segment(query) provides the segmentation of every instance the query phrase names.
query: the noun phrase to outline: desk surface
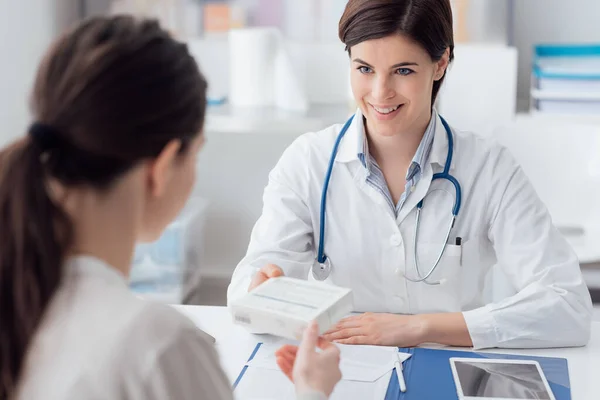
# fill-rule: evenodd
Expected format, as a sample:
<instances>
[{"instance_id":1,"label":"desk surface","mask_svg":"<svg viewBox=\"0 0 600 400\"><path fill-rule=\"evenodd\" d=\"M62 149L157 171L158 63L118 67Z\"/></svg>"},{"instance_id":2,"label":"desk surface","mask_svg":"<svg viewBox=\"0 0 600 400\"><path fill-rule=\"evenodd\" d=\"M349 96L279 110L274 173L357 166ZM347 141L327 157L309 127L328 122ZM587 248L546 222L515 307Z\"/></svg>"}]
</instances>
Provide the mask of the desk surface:
<instances>
[{"instance_id":1,"label":"desk surface","mask_svg":"<svg viewBox=\"0 0 600 400\"><path fill-rule=\"evenodd\" d=\"M216 347L219 353L222 366L231 382L234 382L252 351L258 342L262 341L261 337L249 333L243 328L233 324L226 308L222 307L187 306L174 306L178 310L190 318L197 326L216 338ZM573 400L595 400L599 398L598 380L600 376L600 322L594 322L592 328L592 339L587 347L566 349L520 350L506 350L494 349L489 352L556 357L560 357L568 359Z\"/></svg>"}]
</instances>

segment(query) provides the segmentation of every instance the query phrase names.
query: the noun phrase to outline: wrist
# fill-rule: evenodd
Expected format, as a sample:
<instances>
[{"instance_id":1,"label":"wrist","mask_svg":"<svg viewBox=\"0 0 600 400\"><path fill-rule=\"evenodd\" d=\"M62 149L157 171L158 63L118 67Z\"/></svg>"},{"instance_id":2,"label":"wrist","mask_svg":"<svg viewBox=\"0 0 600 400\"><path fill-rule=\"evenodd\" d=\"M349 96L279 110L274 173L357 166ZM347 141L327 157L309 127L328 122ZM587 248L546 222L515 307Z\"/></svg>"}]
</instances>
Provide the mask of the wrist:
<instances>
[{"instance_id":1,"label":"wrist","mask_svg":"<svg viewBox=\"0 0 600 400\"><path fill-rule=\"evenodd\" d=\"M419 315L413 315L413 330L416 340L418 346L424 343L432 342L431 338L433 329L433 322L430 315L424 314Z\"/></svg>"},{"instance_id":2,"label":"wrist","mask_svg":"<svg viewBox=\"0 0 600 400\"><path fill-rule=\"evenodd\" d=\"M472 347L472 341L462 313L457 312L455 313L431 314L416 315L420 331L420 344L425 343L434 343L453 346Z\"/></svg>"}]
</instances>

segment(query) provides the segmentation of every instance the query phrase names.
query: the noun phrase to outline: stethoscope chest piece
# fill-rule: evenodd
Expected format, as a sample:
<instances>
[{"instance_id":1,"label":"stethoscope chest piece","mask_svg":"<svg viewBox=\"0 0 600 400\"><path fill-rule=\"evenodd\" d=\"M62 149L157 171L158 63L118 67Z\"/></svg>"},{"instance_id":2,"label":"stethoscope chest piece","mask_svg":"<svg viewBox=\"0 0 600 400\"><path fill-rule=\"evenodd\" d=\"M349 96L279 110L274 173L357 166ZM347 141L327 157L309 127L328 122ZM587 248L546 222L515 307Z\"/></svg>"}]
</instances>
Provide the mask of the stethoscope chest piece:
<instances>
[{"instance_id":1,"label":"stethoscope chest piece","mask_svg":"<svg viewBox=\"0 0 600 400\"><path fill-rule=\"evenodd\" d=\"M329 277L332 268L331 263L329 258L327 257L323 263L322 263L315 259L312 269L312 273L314 278L319 281L324 281Z\"/></svg>"}]
</instances>

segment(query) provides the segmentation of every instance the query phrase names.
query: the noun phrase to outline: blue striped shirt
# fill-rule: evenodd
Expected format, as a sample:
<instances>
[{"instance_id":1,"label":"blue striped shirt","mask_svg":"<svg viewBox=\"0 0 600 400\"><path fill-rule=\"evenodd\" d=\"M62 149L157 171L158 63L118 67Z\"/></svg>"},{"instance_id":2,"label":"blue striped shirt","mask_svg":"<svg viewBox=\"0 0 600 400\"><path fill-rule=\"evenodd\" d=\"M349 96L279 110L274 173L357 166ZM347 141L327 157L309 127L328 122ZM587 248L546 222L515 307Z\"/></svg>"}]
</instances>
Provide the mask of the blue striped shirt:
<instances>
[{"instance_id":1,"label":"blue striped shirt","mask_svg":"<svg viewBox=\"0 0 600 400\"><path fill-rule=\"evenodd\" d=\"M387 184L383 173L374 158L370 156L367 137L365 133L363 124L358 125L359 132L358 157L368 172L367 179L367 183L379 191L386 199L391 208L397 216L411 191L417 184L421 178L424 165L428 162L432 147L436 128L437 114L434 110L430 121L406 174L406 183L404 192L398 202L398 204L394 204L391 193Z\"/></svg>"}]
</instances>

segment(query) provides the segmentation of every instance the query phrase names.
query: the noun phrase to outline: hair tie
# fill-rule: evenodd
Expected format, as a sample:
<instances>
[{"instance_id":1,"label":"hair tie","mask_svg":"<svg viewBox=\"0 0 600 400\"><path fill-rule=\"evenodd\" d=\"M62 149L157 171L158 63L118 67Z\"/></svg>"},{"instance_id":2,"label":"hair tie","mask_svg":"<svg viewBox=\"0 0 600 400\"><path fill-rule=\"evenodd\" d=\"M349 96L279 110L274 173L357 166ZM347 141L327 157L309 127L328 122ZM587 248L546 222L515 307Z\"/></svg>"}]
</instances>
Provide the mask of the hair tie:
<instances>
[{"instance_id":1,"label":"hair tie","mask_svg":"<svg viewBox=\"0 0 600 400\"><path fill-rule=\"evenodd\" d=\"M44 152L45 151L56 149L59 145L61 140L58 131L52 127L48 125L38 122L34 122L29 129L29 135L31 138L33 143Z\"/></svg>"}]
</instances>

